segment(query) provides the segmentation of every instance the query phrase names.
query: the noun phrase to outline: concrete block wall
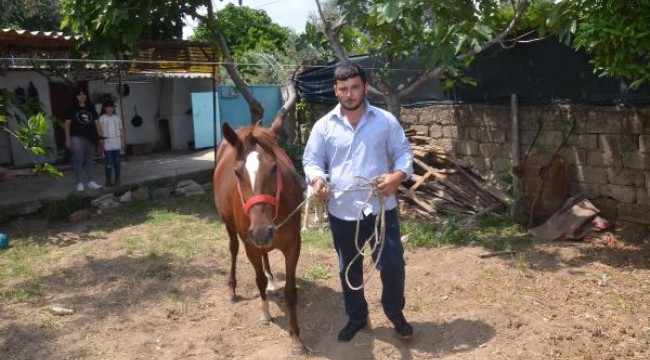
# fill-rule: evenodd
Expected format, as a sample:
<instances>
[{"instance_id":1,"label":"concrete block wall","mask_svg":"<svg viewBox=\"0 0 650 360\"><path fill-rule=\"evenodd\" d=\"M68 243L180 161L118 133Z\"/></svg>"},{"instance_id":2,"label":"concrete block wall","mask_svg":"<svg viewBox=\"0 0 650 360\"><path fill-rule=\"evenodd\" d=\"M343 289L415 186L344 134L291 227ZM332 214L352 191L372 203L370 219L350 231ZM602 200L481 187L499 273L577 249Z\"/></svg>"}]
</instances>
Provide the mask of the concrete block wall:
<instances>
[{"instance_id":1,"label":"concrete block wall","mask_svg":"<svg viewBox=\"0 0 650 360\"><path fill-rule=\"evenodd\" d=\"M569 168L569 195L585 194L608 218L650 226L650 107L610 107L575 105L551 105L547 106L523 106L518 109L519 117L520 159L531 145L541 123L537 140L531 150L532 154L553 154L560 146L569 132L571 121L575 118L575 126L560 154ZM512 170L512 151L511 108L507 106L477 105L437 105L425 107L402 109L401 119L405 128L414 128L432 137L432 142L460 158L470 162L478 169L502 177Z\"/></svg>"}]
</instances>

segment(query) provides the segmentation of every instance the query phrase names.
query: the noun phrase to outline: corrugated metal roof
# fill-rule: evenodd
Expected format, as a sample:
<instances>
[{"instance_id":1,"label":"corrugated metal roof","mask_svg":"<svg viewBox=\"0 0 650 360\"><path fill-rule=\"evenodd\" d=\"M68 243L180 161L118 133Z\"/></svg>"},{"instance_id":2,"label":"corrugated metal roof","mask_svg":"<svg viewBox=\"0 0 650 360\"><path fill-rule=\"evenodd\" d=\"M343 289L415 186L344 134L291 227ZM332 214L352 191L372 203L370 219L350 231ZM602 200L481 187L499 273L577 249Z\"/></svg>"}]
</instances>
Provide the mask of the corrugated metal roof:
<instances>
[{"instance_id":1,"label":"corrugated metal roof","mask_svg":"<svg viewBox=\"0 0 650 360\"><path fill-rule=\"evenodd\" d=\"M79 37L58 32L50 31L32 31L8 29L0 29L0 58L5 58L10 60L0 60L0 67L16 69L42 68L49 61L60 60L57 66L61 67L61 61L70 63L78 59L69 59L70 53ZM140 41L138 55L136 60L128 63L129 72L178 73L178 77L195 77L199 73L210 74L212 70L211 62L213 61L212 48L208 43L193 42L181 40L171 40L167 41ZM30 61L26 60L18 61L13 59L38 59L38 61ZM102 72L102 65L96 64L95 68ZM48 59L44 63L43 59Z\"/></svg>"}]
</instances>

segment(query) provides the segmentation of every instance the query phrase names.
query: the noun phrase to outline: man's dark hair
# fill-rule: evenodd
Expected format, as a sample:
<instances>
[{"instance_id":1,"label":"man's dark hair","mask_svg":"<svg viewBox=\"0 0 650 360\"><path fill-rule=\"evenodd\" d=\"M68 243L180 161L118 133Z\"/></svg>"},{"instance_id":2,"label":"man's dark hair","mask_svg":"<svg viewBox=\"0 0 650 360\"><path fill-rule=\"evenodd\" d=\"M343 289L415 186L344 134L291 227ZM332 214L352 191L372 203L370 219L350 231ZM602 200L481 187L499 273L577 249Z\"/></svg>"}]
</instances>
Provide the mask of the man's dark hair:
<instances>
[{"instance_id":1,"label":"man's dark hair","mask_svg":"<svg viewBox=\"0 0 650 360\"><path fill-rule=\"evenodd\" d=\"M359 76L365 85L366 81L367 83L366 73L364 69L359 65L355 63L344 64L340 65L335 69L334 74L334 83L336 84L337 81L343 81Z\"/></svg>"}]
</instances>

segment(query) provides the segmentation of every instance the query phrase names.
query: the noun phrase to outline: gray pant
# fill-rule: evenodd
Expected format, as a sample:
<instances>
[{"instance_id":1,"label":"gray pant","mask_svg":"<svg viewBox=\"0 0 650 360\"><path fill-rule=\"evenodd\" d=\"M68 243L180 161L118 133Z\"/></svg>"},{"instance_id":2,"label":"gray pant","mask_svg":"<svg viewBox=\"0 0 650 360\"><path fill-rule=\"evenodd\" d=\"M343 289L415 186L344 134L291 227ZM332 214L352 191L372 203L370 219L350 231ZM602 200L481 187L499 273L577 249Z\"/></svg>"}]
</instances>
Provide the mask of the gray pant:
<instances>
[{"instance_id":1,"label":"gray pant","mask_svg":"<svg viewBox=\"0 0 650 360\"><path fill-rule=\"evenodd\" d=\"M88 183L93 180L93 161L96 147L89 139L82 137L71 137L71 144L74 160L74 169L77 183L82 183L83 181L82 173L85 172Z\"/></svg>"}]
</instances>

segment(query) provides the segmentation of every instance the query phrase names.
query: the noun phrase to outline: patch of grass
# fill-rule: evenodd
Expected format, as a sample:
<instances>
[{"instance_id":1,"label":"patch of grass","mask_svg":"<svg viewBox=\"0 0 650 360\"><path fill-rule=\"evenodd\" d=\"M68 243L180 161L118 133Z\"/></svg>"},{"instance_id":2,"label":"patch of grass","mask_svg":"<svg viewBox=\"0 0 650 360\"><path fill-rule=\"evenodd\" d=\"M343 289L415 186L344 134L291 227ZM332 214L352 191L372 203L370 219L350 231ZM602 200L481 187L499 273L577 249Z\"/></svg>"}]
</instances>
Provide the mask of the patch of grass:
<instances>
[{"instance_id":1,"label":"patch of grass","mask_svg":"<svg viewBox=\"0 0 650 360\"><path fill-rule=\"evenodd\" d=\"M446 246L462 246L474 244L493 250L511 250L521 242L521 238L525 236L525 232L508 216L503 216L491 213L477 215L475 228L470 230L464 226L458 218L450 217L440 225L430 222L404 222L401 226L401 234L410 234L406 247L411 250L421 247L428 248Z\"/></svg>"},{"instance_id":2,"label":"patch of grass","mask_svg":"<svg viewBox=\"0 0 650 360\"><path fill-rule=\"evenodd\" d=\"M0 301L11 301L22 302L34 297L38 297L43 295L43 291L40 279L41 274L39 265L43 262L44 255L47 254L47 247L26 241L14 241L12 247L0 254L0 288Z\"/></svg>"},{"instance_id":3,"label":"patch of grass","mask_svg":"<svg viewBox=\"0 0 650 360\"><path fill-rule=\"evenodd\" d=\"M144 273L146 277L154 277L166 279L171 277L172 264L168 256L160 256L156 251L151 251L146 258L146 264Z\"/></svg>"},{"instance_id":4,"label":"patch of grass","mask_svg":"<svg viewBox=\"0 0 650 360\"><path fill-rule=\"evenodd\" d=\"M416 300L411 303L410 310L414 312L419 312L423 309L422 308L421 304L419 300Z\"/></svg>"},{"instance_id":5,"label":"patch of grass","mask_svg":"<svg viewBox=\"0 0 650 360\"><path fill-rule=\"evenodd\" d=\"M179 215L177 213L165 210L154 210L149 212L146 223L153 225L159 225L163 223L168 222L172 220Z\"/></svg>"},{"instance_id":6,"label":"patch of grass","mask_svg":"<svg viewBox=\"0 0 650 360\"><path fill-rule=\"evenodd\" d=\"M309 228L301 232L302 245L310 248L317 249L329 249L333 248L333 241L330 230L319 231L319 229Z\"/></svg>"},{"instance_id":7,"label":"patch of grass","mask_svg":"<svg viewBox=\"0 0 650 360\"><path fill-rule=\"evenodd\" d=\"M516 258L516 260L515 267L519 270L523 272L523 271L527 271L529 269L529 265L526 256L523 254L519 254Z\"/></svg>"},{"instance_id":8,"label":"patch of grass","mask_svg":"<svg viewBox=\"0 0 650 360\"><path fill-rule=\"evenodd\" d=\"M49 219L54 220L67 220L71 214L83 207L83 203L81 198L76 193L72 193L62 200L55 201L49 205L46 212Z\"/></svg>"},{"instance_id":9,"label":"patch of grass","mask_svg":"<svg viewBox=\"0 0 650 360\"><path fill-rule=\"evenodd\" d=\"M124 240L124 241L126 245L126 254L131 255L139 249L140 247L141 240L138 238L133 237L129 237L125 239Z\"/></svg>"},{"instance_id":10,"label":"patch of grass","mask_svg":"<svg viewBox=\"0 0 650 360\"><path fill-rule=\"evenodd\" d=\"M448 218L439 229L435 224L428 222L406 222L401 224L401 234L409 234L409 239L406 247L412 250L416 248L423 247L428 248L446 246L452 245L457 246L465 245L471 242L473 238L471 233L460 226L458 220L454 218Z\"/></svg>"},{"instance_id":11,"label":"patch of grass","mask_svg":"<svg viewBox=\"0 0 650 360\"><path fill-rule=\"evenodd\" d=\"M318 262L312 266L304 275L304 279L311 281L322 280L326 280L330 278L331 277L328 272L326 267L320 262Z\"/></svg>"}]
</instances>

